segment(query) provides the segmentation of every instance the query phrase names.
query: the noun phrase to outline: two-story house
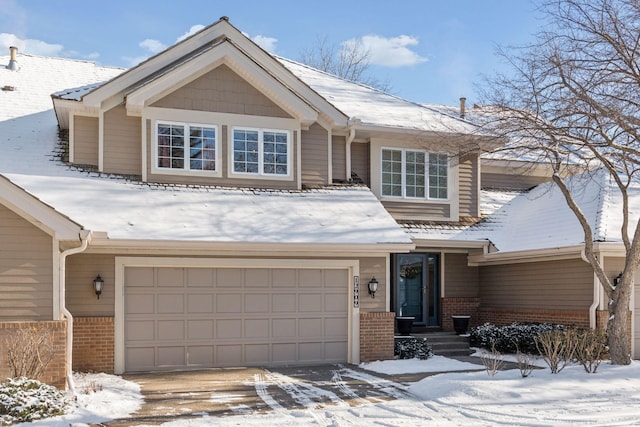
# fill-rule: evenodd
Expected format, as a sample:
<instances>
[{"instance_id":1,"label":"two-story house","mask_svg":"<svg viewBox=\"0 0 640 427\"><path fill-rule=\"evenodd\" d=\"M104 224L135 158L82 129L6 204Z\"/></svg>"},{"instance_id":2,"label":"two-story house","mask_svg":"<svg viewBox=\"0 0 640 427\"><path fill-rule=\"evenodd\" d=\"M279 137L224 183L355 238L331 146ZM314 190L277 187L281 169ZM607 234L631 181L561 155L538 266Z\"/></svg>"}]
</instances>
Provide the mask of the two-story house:
<instances>
[{"instance_id":1,"label":"two-story house","mask_svg":"<svg viewBox=\"0 0 640 427\"><path fill-rule=\"evenodd\" d=\"M5 336L16 328L46 327L55 333L57 357L48 370L47 381L60 385L72 369L123 372L247 365L281 365L338 362L351 363L393 357L394 317L413 316L416 329L452 329L450 315L469 314L476 321L546 320L596 326L595 317L604 307L591 271L580 258L579 243L568 239L566 250L558 251L555 239L536 236L548 215L566 215L556 204L553 211L539 199L528 199L521 191L546 180L543 168L516 168L513 160L482 155L502 141L482 132L455 109L414 103L267 53L224 18L129 70L100 67L88 62L12 54L0 72L0 331ZM538 221L527 239L517 235ZM541 215L532 219L520 215L538 209Z\"/></svg>"}]
</instances>

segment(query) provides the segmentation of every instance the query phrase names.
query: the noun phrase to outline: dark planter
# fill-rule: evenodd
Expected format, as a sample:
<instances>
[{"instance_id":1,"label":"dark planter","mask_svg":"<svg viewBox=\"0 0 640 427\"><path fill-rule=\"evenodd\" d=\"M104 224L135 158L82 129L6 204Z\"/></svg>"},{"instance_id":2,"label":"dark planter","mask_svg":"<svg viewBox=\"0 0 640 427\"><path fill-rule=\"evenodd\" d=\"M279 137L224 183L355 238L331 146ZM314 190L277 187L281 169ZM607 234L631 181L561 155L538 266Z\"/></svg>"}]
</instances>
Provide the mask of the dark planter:
<instances>
[{"instance_id":1,"label":"dark planter","mask_svg":"<svg viewBox=\"0 0 640 427\"><path fill-rule=\"evenodd\" d=\"M453 323L455 332L459 335L463 335L466 334L469 324L471 316L452 316Z\"/></svg>"},{"instance_id":2,"label":"dark planter","mask_svg":"<svg viewBox=\"0 0 640 427\"><path fill-rule=\"evenodd\" d=\"M397 330L398 330L399 335L403 335L406 336L411 334L412 325L415 318L416 317L396 317Z\"/></svg>"}]
</instances>

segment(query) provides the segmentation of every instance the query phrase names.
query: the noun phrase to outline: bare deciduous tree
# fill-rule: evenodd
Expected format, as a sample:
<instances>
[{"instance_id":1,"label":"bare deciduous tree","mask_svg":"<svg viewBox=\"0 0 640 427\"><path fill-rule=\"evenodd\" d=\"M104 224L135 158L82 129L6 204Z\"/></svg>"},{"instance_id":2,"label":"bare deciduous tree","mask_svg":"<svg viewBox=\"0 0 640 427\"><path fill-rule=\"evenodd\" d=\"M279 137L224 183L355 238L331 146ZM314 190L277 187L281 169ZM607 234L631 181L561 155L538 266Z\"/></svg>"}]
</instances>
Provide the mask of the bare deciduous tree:
<instances>
[{"instance_id":1,"label":"bare deciduous tree","mask_svg":"<svg viewBox=\"0 0 640 427\"><path fill-rule=\"evenodd\" d=\"M505 48L498 53L513 66L513 75L499 75L488 80L484 103L495 105L496 127L512 138L521 150L539 154L553 169L553 178L582 227L585 242L584 253L600 282L609 302L610 319L607 326L612 364L629 364L631 359L628 320L630 299L633 293L634 274L640 263L640 225L631 222L629 190L640 182L640 0L551 0L543 3L540 9L549 22L531 46ZM570 167L572 173L581 170L587 175L595 163L610 174L620 192L622 203L619 207L622 218L621 235L626 254L621 280L616 284L606 274L594 243L593 227L574 197L576 188L562 178Z\"/></svg>"},{"instance_id":2,"label":"bare deciduous tree","mask_svg":"<svg viewBox=\"0 0 640 427\"><path fill-rule=\"evenodd\" d=\"M367 73L370 66L370 51L365 47L360 39L354 39L344 42L339 46L334 43L330 43L325 35L324 37L317 37L314 45L307 49L302 50L300 54L299 61L310 66L353 82L359 82L386 92L390 90L390 85L388 81L381 81L371 76Z\"/></svg>"}]
</instances>

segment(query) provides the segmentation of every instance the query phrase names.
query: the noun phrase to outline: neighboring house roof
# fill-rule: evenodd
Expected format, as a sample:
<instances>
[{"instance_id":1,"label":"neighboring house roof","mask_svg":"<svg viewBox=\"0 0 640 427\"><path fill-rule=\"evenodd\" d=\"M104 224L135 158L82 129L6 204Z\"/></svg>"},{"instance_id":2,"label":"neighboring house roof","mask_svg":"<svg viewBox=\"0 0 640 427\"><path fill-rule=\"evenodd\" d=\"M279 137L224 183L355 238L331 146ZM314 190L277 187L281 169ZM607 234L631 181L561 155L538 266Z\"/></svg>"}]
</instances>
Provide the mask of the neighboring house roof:
<instances>
[{"instance_id":1,"label":"neighboring house roof","mask_svg":"<svg viewBox=\"0 0 640 427\"><path fill-rule=\"evenodd\" d=\"M6 83L16 87L15 91L0 92L0 169L0 174L85 228L95 231L107 232L111 239L282 243L297 243L359 245L392 244L411 245L411 241L371 192L365 187L355 187L298 191L280 191L143 184L118 177L83 171L63 164L56 154L58 147L57 123L52 107L50 94L81 83L87 88L97 81L108 79L122 71L81 61L20 55L18 59L21 68L16 72L0 68L0 87ZM0 64L8 62L8 57L0 57ZM81 90L64 92L77 95Z\"/></svg>"},{"instance_id":2,"label":"neighboring house roof","mask_svg":"<svg viewBox=\"0 0 640 427\"><path fill-rule=\"evenodd\" d=\"M276 58L293 73L351 119L358 119L364 125L406 129L427 132L462 133L470 134L477 131L477 126L449 114L445 114L427 106L412 102L365 85L346 80L297 62L281 57Z\"/></svg>"},{"instance_id":3,"label":"neighboring house roof","mask_svg":"<svg viewBox=\"0 0 640 427\"><path fill-rule=\"evenodd\" d=\"M559 188L552 181L541 185L527 192L482 191L483 201L482 206L485 219L478 223L467 226L420 225L410 224L404 226L413 239L434 239L455 242L490 241L495 249L501 253L508 253L580 246L584 243L584 232L574 214L568 206ZM618 244L622 242L621 229L623 219L621 195L613 179L605 168L584 173L566 179L570 186L574 199L578 204L592 227L594 242ZM640 216L640 184L634 182L629 189L630 215L631 233Z\"/></svg>"}]
</instances>

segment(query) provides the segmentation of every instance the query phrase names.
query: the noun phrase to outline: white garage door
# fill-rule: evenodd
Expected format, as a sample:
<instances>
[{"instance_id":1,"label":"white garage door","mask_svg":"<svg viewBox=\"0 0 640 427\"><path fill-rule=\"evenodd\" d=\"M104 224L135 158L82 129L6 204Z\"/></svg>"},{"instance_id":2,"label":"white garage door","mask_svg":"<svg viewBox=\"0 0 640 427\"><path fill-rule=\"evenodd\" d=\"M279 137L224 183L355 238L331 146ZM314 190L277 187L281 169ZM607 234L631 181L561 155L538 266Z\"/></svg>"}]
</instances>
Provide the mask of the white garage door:
<instances>
[{"instance_id":1,"label":"white garage door","mask_svg":"<svg viewBox=\"0 0 640 427\"><path fill-rule=\"evenodd\" d=\"M633 359L640 359L640 284L636 284L634 287L634 307L633 311L634 331L634 352Z\"/></svg>"},{"instance_id":2,"label":"white garage door","mask_svg":"<svg viewBox=\"0 0 640 427\"><path fill-rule=\"evenodd\" d=\"M258 365L310 364L324 362L343 362L347 361L348 329L348 269L240 268L198 268L126 267L124 271L124 362L126 371L133 371Z\"/></svg>"}]
</instances>

